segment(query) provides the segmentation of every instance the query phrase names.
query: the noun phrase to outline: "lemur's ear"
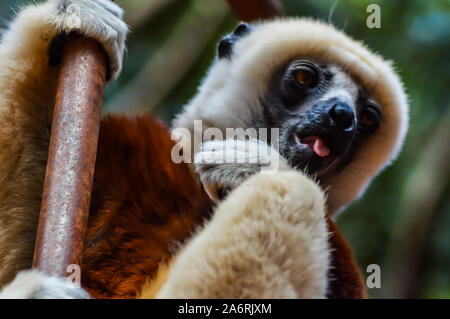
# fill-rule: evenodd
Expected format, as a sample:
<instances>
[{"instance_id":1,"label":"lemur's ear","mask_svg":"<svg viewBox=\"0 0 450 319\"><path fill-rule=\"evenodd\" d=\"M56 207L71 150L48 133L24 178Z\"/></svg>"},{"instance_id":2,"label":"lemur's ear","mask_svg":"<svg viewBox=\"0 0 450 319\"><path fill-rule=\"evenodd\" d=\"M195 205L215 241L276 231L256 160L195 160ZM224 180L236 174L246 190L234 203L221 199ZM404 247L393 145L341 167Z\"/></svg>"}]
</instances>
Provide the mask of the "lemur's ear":
<instances>
[{"instance_id":1,"label":"lemur's ear","mask_svg":"<svg viewBox=\"0 0 450 319\"><path fill-rule=\"evenodd\" d=\"M223 38L222 39L219 43L218 48L218 57L221 58L231 58L232 48L235 42L241 37L245 35L250 32L251 28L247 23L242 22L238 24L238 25L234 31Z\"/></svg>"},{"instance_id":2,"label":"lemur's ear","mask_svg":"<svg viewBox=\"0 0 450 319\"><path fill-rule=\"evenodd\" d=\"M237 26L233 33L235 36L239 37L244 35L250 32L251 28L248 24L244 22L240 22Z\"/></svg>"}]
</instances>

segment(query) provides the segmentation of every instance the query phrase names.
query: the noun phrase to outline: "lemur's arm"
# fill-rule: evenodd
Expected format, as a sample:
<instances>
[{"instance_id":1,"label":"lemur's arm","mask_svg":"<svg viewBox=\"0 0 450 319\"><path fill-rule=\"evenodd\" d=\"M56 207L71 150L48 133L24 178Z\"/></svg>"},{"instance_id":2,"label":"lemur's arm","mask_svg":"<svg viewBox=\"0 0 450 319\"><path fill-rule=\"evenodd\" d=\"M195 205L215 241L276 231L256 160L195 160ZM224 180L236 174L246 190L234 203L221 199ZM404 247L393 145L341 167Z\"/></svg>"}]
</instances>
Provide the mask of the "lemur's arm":
<instances>
[{"instance_id":1,"label":"lemur's arm","mask_svg":"<svg viewBox=\"0 0 450 319\"><path fill-rule=\"evenodd\" d=\"M22 10L11 24L8 30L3 33L0 45L0 288L13 279L18 270L30 268L32 260L37 220L40 204L56 86L58 68L51 63L49 54L52 41L57 35L76 31L96 39L104 46L109 57L109 71L112 78L116 77L121 68L126 35L128 30L126 25L122 20L122 10L110 0L50 0L42 4L30 6Z\"/></svg>"}]
</instances>

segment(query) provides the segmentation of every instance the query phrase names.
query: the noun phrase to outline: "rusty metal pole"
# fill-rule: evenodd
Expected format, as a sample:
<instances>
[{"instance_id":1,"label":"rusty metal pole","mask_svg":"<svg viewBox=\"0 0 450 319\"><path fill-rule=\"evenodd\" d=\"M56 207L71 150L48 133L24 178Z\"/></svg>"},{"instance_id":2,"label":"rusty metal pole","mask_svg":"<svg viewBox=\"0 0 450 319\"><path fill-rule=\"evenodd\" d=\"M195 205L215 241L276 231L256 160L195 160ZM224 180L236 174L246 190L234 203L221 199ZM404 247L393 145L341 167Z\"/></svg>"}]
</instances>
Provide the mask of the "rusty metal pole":
<instances>
[{"instance_id":1,"label":"rusty metal pole","mask_svg":"<svg viewBox=\"0 0 450 319\"><path fill-rule=\"evenodd\" d=\"M95 41L72 33L68 38L63 51L61 68L59 74L46 173L34 257L33 267L38 269L50 275L61 276L67 276L67 266L73 264L81 265L90 203L96 157L105 81L107 68L106 61L106 54L101 46Z\"/></svg>"},{"instance_id":2,"label":"rusty metal pole","mask_svg":"<svg viewBox=\"0 0 450 319\"><path fill-rule=\"evenodd\" d=\"M284 12L283 7L280 0L227 0L233 12L243 21L250 22L256 20L265 19L274 17L279 16L283 16Z\"/></svg>"}]
</instances>

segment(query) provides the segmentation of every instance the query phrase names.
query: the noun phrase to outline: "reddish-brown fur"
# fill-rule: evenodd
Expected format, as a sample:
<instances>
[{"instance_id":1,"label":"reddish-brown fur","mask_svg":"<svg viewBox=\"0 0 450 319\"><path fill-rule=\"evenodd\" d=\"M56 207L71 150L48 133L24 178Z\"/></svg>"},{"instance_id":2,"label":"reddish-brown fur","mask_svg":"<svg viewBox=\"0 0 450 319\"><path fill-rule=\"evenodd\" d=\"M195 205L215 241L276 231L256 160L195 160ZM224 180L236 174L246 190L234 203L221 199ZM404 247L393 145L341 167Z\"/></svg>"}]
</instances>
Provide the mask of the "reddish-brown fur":
<instances>
[{"instance_id":1,"label":"reddish-brown fur","mask_svg":"<svg viewBox=\"0 0 450 319\"><path fill-rule=\"evenodd\" d=\"M363 278L358 265L355 261L350 247L331 218L327 216L327 222L331 236L329 240L332 248L332 258L331 267L329 275L330 285L328 291L328 298L333 299L338 299L349 298L354 299L367 298L367 296Z\"/></svg>"},{"instance_id":2,"label":"reddish-brown fur","mask_svg":"<svg viewBox=\"0 0 450 319\"><path fill-rule=\"evenodd\" d=\"M160 264L167 261L173 256L177 246L190 236L197 226L210 216L212 205L192 171L186 164L176 164L170 159L171 150L174 144L171 140L169 131L164 125L147 115L132 118L115 116L107 117L102 121L89 224L85 248L83 271L83 285L95 298L134 298L144 283L155 276ZM350 249L340 234L332 220L327 219L333 235L330 239L333 250L333 265L330 298L360 298L365 296L365 291L359 270L352 256Z\"/></svg>"},{"instance_id":3,"label":"reddish-brown fur","mask_svg":"<svg viewBox=\"0 0 450 319\"><path fill-rule=\"evenodd\" d=\"M84 285L93 296L99 298L133 298L144 283L156 273L159 263L168 260L173 254L177 242L181 242L189 236L196 226L209 216L210 208L210 201L186 164L173 164L170 156L173 143L166 127L149 116L141 116L136 118L116 117L108 117L102 121L88 232L85 249L83 275Z\"/></svg>"}]
</instances>

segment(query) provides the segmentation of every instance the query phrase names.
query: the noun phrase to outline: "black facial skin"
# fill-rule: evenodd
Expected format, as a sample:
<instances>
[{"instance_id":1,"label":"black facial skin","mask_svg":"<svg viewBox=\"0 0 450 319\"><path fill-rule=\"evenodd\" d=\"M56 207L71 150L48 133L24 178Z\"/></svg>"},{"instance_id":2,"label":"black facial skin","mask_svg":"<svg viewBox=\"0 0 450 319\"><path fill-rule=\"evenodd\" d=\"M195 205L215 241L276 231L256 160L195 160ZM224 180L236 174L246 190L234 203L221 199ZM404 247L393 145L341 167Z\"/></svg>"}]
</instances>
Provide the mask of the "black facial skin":
<instances>
[{"instance_id":1,"label":"black facial skin","mask_svg":"<svg viewBox=\"0 0 450 319\"><path fill-rule=\"evenodd\" d=\"M303 170L321 180L333 175L351 161L353 155L360 145L375 132L381 122L381 114L378 106L370 101L364 92L360 88L354 110L343 101L335 97L325 101L317 102L330 87L333 74L326 65L320 65L309 60L299 59L290 62L279 70L272 79L267 96L262 102L264 111L262 123L256 123L259 127L280 128L280 153L289 162L292 167ZM330 150L330 154L326 156L318 156L311 147L299 142L310 136L318 136L323 140ZM306 73L307 79L303 85L299 84L297 73L302 72L301 80ZM305 107L306 101L309 106Z\"/></svg>"}]
</instances>

